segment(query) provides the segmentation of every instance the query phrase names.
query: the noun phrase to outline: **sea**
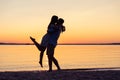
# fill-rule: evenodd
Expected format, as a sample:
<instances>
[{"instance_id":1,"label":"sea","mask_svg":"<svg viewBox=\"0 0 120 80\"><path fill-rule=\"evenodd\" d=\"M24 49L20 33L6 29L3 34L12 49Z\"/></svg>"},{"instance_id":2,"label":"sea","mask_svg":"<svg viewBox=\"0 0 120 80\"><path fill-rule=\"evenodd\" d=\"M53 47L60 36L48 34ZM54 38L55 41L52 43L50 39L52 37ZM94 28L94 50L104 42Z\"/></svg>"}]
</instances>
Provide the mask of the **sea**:
<instances>
[{"instance_id":1,"label":"sea","mask_svg":"<svg viewBox=\"0 0 120 80\"><path fill-rule=\"evenodd\" d=\"M95 68L119 68L120 66L120 45L57 45L55 49L55 57L58 61L62 69L78 69ZM43 68L41 68L41 67L38 62L39 62L39 58L40 52L34 45L0 45L0 71L30 71L37 70L39 71L44 70L48 70L48 59L45 51L43 61ZM53 63L53 69L56 69L56 67Z\"/></svg>"}]
</instances>

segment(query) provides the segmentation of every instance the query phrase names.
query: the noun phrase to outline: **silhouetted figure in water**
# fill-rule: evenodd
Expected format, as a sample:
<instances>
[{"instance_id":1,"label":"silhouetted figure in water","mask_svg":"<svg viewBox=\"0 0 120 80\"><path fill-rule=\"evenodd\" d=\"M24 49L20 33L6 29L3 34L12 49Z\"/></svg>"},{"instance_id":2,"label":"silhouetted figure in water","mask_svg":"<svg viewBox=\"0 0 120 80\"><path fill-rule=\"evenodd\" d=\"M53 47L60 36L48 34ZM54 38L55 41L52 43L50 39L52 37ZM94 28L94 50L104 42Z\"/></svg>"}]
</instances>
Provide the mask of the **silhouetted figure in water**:
<instances>
[{"instance_id":1,"label":"silhouetted figure in water","mask_svg":"<svg viewBox=\"0 0 120 80\"><path fill-rule=\"evenodd\" d=\"M40 54L40 59L39 63L41 66L42 68L43 66L42 61L44 52L48 44L50 33L52 33L56 30L56 26L55 26L58 20L58 16L54 16L56 15L52 16L51 21L48 26L48 28L47 32L43 37L40 45L38 42L36 42L34 38L30 37L30 38L38 49L41 51Z\"/></svg>"},{"instance_id":2,"label":"silhouetted figure in water","mask_svg":"<svg viewBox=\"0 0 120 80\"><path fill-rule=\"evenodd\" d=\"M61 18L60 18L57 23L56 25L55 25L57 30L56 30L52 33L50 33L49 41L47 47L47 52L48 60L49 64L48 62L49 66L49 72L53 71L52 70L52 61L56 66L59 71L60 69L60 68L59 64L57 60L54 56L54 51L57 44L58 39L60 35L60 33L65 31L65 27L63 26L64 20Z\"/></svg>"}]
</instances>

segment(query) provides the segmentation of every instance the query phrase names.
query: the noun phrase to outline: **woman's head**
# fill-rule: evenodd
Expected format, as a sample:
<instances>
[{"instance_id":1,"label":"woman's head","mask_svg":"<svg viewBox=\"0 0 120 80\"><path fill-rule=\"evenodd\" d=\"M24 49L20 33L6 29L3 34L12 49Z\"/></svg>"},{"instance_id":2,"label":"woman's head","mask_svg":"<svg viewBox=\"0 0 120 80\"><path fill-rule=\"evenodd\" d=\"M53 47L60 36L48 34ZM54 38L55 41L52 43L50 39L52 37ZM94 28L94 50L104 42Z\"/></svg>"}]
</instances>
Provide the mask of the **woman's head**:
<instances>
[{"instance_id":1,"label":"woman's head","mask_svg":"<svg viewBox=\"0 0 120 80\"><path fill-rule=\"evenodd\" d=\"M53 15L51 19L51 24L55 24L58 20L58 16L54 15Z\"/></svg>"}]
</instances>

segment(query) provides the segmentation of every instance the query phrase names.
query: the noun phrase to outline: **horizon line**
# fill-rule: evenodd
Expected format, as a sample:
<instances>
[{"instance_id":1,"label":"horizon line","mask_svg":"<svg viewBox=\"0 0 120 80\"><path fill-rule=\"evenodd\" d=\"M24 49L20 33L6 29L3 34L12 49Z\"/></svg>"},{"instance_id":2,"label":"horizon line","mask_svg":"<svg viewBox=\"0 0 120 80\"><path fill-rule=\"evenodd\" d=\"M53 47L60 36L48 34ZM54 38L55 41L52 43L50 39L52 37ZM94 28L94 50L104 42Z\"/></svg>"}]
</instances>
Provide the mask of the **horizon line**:
<instances>
[{"instance_id":1,"label":"horizon line","mask_svg":"<svg viewBox=\"0 0 120 80\"><path fill-rule=\"evenodd\" d=\"M109 43L105 42L107 43L58 43L58 45L120 45L120 42L107 42ZM22 43L10 42L0 42L0 45L35 45L32 43Z\"/></svg>"}]
</instances>

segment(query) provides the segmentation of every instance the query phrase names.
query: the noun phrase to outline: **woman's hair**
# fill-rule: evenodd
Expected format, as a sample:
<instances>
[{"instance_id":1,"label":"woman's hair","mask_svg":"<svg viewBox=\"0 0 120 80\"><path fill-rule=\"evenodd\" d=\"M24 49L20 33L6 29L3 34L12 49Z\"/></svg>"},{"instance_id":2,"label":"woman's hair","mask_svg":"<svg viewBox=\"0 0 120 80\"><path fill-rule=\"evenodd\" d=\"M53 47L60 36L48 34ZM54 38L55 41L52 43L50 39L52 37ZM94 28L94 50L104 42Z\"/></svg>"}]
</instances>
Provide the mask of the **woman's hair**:
<instances>
[{"instance_id":1,"label":"woman's hair","mask_svg":"<svg viewBox=\"0 0 120 80\"><path fill-rule=\"evenodd\" d=\"M55 24L58 20L58 16L54 15L53 15L49 24L48 27L48 29L51 24Z\"/></svg>"},{"instance_id":2,"label":"woman's hair","mask_svg":"<svg viewBox=\"0 0 120 80\"><path fill-rule=\"evenodd\" d=\"M53 24L57 22L58 20L58 16L54 15L53 15L51 19L50 24Z\"/></svg>"}]
</instances>

